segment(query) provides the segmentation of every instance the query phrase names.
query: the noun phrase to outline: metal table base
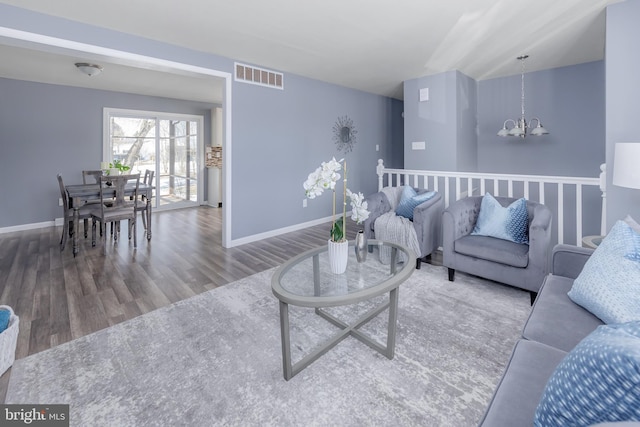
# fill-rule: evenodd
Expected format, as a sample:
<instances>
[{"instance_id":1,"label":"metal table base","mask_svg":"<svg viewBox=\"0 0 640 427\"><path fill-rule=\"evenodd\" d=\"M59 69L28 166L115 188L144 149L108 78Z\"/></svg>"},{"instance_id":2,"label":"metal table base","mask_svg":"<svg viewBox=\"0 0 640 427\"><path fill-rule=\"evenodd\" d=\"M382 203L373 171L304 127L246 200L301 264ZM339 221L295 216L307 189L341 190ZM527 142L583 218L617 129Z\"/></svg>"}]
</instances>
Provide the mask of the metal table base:
<instances>
[{"instance_id":1,"label":"metal table base","mask_svg":"<svg viewBox=\"0 0 640 427\"><path fill-rule=\"evenodd\" d=\"M296 363L292 363L288 303L279 301L281 333L283 370L285 380L289 380L347 337L352 336L380 353L389 359L393 359L395 352L395 346L397 323L398 288L394 288L389 293L389 300L382 304L370 310L361 316L353 324L348 324L319 308L315 308L315 313L335 326L342 330ZM366 335L358 329L389 308L387 342L385 347Z\"/></svg>"}]
</instances>

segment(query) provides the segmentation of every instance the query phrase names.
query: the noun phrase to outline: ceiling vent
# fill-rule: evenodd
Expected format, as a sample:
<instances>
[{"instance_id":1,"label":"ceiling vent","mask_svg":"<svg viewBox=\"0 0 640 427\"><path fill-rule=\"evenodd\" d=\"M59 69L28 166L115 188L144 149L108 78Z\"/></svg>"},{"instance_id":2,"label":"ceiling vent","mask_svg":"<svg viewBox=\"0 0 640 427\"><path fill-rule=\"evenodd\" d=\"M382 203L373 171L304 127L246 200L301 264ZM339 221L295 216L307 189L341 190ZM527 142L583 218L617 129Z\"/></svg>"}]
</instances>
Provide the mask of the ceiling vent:
<instances>
[{"instance_id":1,"label":"ceiling vent","mask_svg":"<svg viewBox=\"0 0 640 427\"><path fill-rule=\"evenodd\" d=\"M272 71L257 67L239 63L235 63L235 80L242 82L279 89L283 90L283 74L281 73Z\"/></svg>"}]
</instances>

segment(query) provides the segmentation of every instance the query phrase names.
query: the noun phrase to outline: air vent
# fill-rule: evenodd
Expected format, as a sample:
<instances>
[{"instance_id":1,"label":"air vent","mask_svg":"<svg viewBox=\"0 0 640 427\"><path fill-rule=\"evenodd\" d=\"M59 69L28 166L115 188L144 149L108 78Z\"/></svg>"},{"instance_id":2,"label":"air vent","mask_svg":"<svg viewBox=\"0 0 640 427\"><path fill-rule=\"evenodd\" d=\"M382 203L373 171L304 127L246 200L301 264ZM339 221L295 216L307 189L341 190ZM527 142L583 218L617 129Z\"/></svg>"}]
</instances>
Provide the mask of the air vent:
<instances>
[{"instance_id":1,"label":"air vent","mask_svg":"<svg viewBox=\"0 0 640 427\"><path fill-rule=\"evenodd\" d=\"M281 73L272 71L257 67L239 63L235 63L235 80L247 83L263 86L275 88L283 90L283 74Z\"/></svg>"}]
</instances>

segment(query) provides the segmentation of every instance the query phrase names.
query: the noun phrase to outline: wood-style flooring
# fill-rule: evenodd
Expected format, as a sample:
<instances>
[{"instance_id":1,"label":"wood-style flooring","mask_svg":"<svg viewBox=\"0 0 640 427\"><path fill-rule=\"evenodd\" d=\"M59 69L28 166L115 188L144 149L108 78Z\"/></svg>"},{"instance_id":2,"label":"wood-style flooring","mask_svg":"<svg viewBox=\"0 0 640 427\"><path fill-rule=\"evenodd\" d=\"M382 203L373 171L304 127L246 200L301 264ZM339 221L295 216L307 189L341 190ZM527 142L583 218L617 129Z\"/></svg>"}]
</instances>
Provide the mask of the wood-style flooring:
<instances>
[{"instance_id":1,"label":"wood-style flooring","mask_svg":"<svg viewBox=\"0 0 640 427\"><path fill-rule=\"evenodd\" d=\"M11 306L20 318L20 329L15 359L28 356L173 303L279 265L302 251L325 244L329 236L329 223L320 225L228 249L221 245L222 209L199 207L153 213L152 241L143 237L142 223L138 220L138 247L134 250L132 241L127 240L125 223L121 238L115 244L111 239L107 243L107 255L103 256L100 244L91 247L91 232L88 239L80 238L80 253L73 258L70 239L64 251L59 250L62 227L57 227L0 234L0 304ZM0 401L4 402L11 369L0 378ZM358 227L352 222L347 226L349 240L353 238Z\"/></svg>"}]
</instances>

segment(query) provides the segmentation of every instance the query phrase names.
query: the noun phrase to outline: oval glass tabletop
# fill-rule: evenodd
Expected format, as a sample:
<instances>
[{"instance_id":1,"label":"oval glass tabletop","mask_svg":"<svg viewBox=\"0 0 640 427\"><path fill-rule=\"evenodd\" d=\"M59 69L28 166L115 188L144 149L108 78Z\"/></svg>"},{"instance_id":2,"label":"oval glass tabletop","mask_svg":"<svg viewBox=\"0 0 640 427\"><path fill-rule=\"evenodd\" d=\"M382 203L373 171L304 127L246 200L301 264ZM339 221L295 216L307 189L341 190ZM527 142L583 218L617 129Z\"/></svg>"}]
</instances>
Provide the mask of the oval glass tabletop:
<instances>
[{"instance_id":1,"label":"oval glass tabletop","mask_svg":"<svg viewBox=\"0 0 640 427\"><path fill-rule=\"evenodd\" d=\"M355 303L389 291L398 286L414 271L416 256L407 248L397 244L369 239L368 244L374 251L367 254L365 262L358 262L353 245L349 245L349 257L345 274L335 274L330 271L326 245L303 253L286 262L276 270L272 279L272 291L281 301L299 306L322 307ZM389 260L385 265L380 259Z\"/></svg>"}]
</instances>

